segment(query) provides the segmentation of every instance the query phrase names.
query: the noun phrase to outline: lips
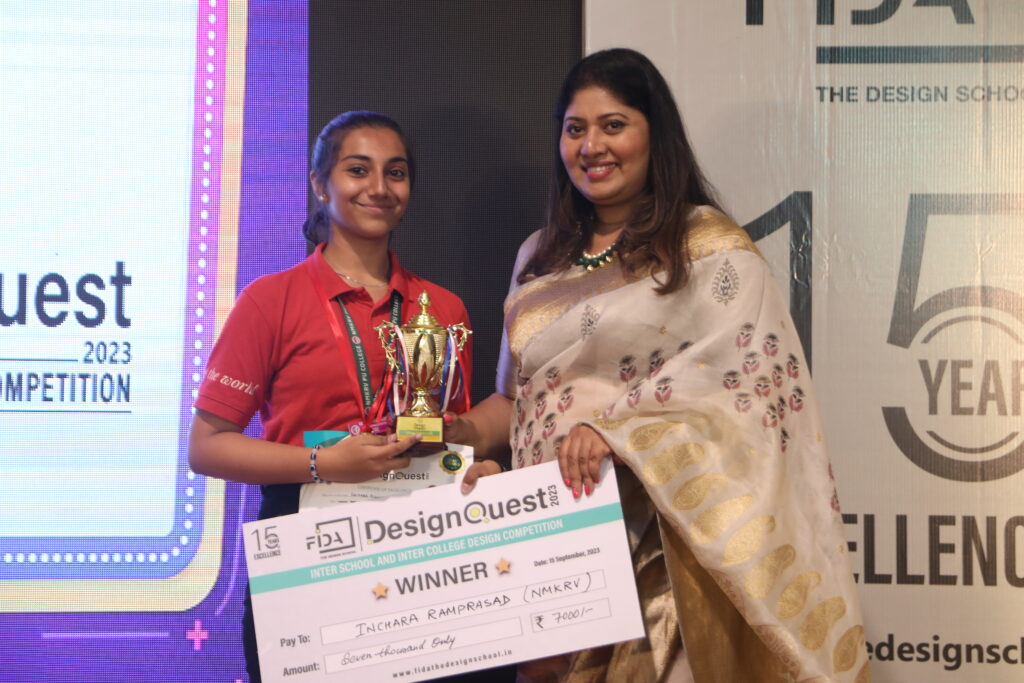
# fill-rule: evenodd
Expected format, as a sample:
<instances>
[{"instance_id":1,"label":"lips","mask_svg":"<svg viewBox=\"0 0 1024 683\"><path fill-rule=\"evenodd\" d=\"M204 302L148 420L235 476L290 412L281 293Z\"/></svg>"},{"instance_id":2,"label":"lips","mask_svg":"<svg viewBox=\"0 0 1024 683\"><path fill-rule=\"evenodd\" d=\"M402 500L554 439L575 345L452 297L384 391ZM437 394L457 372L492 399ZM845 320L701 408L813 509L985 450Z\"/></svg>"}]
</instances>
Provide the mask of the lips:
<instances>
[{"instance_id":1,"label":"lips","mask_svg":"<svg viewBox=\"0 0 1024 683\"><path fill-rule=\"evenodd\" d=\"M357 206L372 213L386 213L394 210L395 207L391 205L378 205L357 203Z\"/></svg>"},{"instance_id":2,"label":"lips","mask_svg":"<svg viewBox=\"0 0 1024 683\"><path fill-rule=\"evenodd\" d=\"M607 163L605 164L585 165L583 168L588 179L592 181L602 179L610 175L618 165L614 163Z\"/></svg>"}]
</instances>

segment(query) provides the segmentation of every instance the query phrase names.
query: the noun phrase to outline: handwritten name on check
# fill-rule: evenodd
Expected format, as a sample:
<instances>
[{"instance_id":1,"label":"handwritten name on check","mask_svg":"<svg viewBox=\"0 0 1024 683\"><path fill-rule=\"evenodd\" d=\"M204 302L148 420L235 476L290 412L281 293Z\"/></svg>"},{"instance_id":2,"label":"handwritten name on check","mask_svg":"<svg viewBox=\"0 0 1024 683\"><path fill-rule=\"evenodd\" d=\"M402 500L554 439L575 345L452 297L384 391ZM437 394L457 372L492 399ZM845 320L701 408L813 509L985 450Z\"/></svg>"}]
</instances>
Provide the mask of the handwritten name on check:
<instances>
[{"instance_id":1,"label":"handwritten name on check","mask_svg":"<svg viewBox=\"0 0 1024 683\"><path fill-rule=\"evenodd\" d=\"M480 479L475 490L465 496L452 486L424 489L399 498L314 509L245 525L245 542L263 680L270 681L416 681L523 661L641 637L644 632L613 467L609 463L593 496L573 499L563 485L555 462Z\"/></svg>"}]
</instances>

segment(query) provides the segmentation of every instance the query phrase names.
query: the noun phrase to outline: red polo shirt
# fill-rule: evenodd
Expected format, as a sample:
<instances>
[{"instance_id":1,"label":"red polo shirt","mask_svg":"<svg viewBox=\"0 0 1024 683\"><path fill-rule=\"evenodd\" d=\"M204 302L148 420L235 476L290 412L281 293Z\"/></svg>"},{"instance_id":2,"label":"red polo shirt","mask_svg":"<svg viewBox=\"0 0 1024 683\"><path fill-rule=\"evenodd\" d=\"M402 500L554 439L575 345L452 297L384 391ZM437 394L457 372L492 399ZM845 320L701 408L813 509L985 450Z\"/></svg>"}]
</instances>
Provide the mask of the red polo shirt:
<instances>
[{"instance_id":1,"label":"red polo shirt","mask_svg":"<svg viewBox=\"0 0 1024 683\"><path fill-rule=\"evenodd\" d=\"M373 327L390 316L392 291L397 291L402 298L402 323L419 311L416 300L425 289L432 301L430 311L443 326L461 322L469 326L468 314L461 300L450 292L405 270L391 253L391 276L388 294L375 304L364 289L350 286L332 270L322 256L322 244L305 261L287 270L256 279L241 292L211 353L195 407L244 427L258 410L265 440L302 446L305 430L347 430L350 424L362 418L361 396L354 357L339 306L332 299L340 295L362 338L375 391L385 370L385 355ZM311 276L316 273L342 336L340 349ZM470 341L464 350L466 390L470 388L472 356Z\"/></svg>"}]
</instances>

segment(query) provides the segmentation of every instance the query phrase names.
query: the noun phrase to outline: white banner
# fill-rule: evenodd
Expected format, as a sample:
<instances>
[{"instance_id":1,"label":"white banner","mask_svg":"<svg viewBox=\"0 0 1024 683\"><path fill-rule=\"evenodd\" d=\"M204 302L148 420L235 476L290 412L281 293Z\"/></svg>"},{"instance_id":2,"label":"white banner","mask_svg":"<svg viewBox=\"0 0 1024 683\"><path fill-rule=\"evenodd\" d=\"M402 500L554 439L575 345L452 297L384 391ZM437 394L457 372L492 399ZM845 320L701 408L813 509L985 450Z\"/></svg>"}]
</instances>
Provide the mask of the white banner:
<instances>
[{"instance_id":1,"label":"white banner","mask_svg":"<svg viewBox=\"0 0 1024 683\"><path fill-rule=\"evenodd\" d=\"M620 3L592 0L587 3L587 52L614 46L636 47L652 58L672 85L698 158L735 218L752 232L792 299L823 407L854 564L861 591L876 681L1018 681L1024 668L1024 623L1017 604L1024 581L1024 518L1018 511L1024 455L1021 409L1024 385L1024 3L948 0L678 2L647 0L623 13Z\"/></svg>"}]
</instances>

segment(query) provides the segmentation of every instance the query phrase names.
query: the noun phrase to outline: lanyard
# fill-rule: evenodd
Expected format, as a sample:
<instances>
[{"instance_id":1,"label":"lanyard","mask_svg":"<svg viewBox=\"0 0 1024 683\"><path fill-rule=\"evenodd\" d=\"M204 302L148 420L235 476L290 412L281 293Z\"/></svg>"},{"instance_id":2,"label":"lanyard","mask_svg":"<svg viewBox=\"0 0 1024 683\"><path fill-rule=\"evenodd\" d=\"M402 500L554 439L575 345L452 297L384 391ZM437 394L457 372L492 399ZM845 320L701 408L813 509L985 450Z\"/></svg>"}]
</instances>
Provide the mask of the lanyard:
<instances>
[{"instance_id":1,"label":"lanyard","mask_svg":"<svg viewBox=\"0 0 1024 683\"><path fill-rule=\"evenodd\" d=\"M342 312L356 367L356 376L359 382L363 409L362 413L367 426L382 415L370 415L371 409L375 407L375 396L383 393L373 391L367 358L358 329L344 305L339 294L336 300ZM312 280L319 300L323 308L340 353L345 357L345 349L343 333L336 316L331 309L327 296L313 260L307 261L308 273ZM401 295L396 291L392 291L390 318L396 325L401 323Z\"/></svg>"},{"instance_id":2,"label":"lanyard","mask_svg":"<svg viewBox=\"0 0 1024 683\"><path fill-rule=\"evenodd\" d=\"M335 299L341 309L356 365L364 409L364 418L368 423L376 420L380 415L370 415L377 392L373 391L372 382L369 371L368 363L361 338L354 322L343 302L340 294ZM400 325L401 321L401 296L397 291L393 291L391 297L391 306L390 319L393 324Z\"/></svg>"}]
</instances>

